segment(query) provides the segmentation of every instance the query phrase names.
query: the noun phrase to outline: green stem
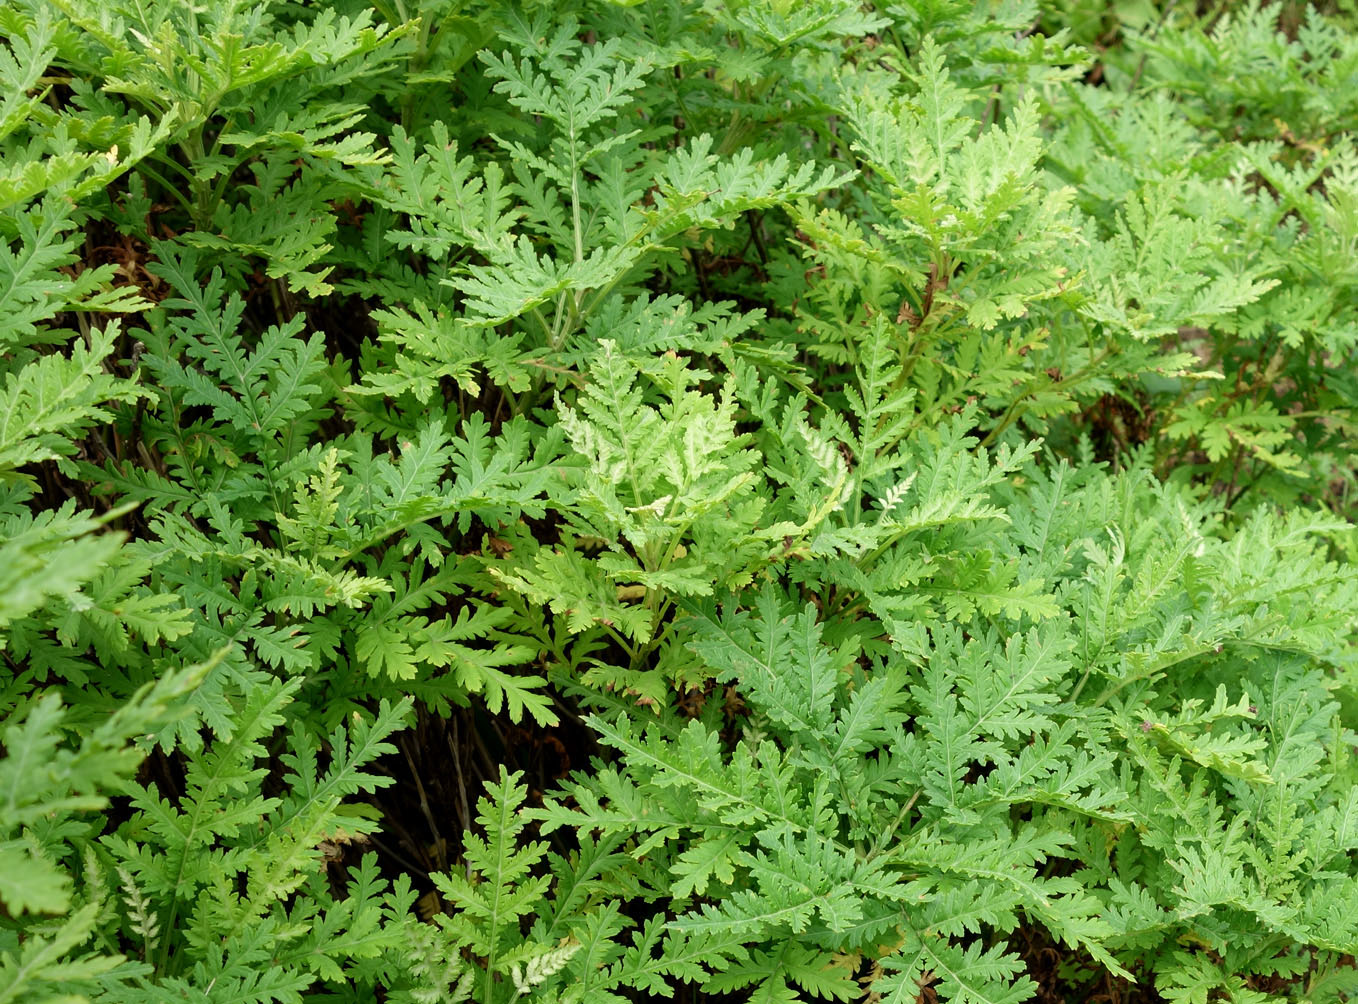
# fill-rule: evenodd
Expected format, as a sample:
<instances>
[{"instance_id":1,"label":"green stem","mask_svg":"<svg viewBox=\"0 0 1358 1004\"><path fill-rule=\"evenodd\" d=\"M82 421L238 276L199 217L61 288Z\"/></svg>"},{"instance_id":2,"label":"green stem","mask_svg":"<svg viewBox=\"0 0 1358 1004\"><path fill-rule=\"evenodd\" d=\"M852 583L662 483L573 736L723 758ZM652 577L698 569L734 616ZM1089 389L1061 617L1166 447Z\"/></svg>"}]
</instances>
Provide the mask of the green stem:
<instances>
[{"instance_id":1,"label":"green stem","mask_svg":"<svg viewBox=\"0 0 1358 1004\"><path fill-rule=\"evenodd\" d=\"M1034 395L1035 391L1027 391L1015 399L1006 410L1000 422L978 445L983 449L993 445L997 440L1022 414L1021 407L1025 401ZM1111 342L1096 357L1075 373L1052 382L1041 389L1049 391L1057 389L1079 382L1092 373L1096 367L1114 352L1114 346Z\"/></svg>"}]
</instances>

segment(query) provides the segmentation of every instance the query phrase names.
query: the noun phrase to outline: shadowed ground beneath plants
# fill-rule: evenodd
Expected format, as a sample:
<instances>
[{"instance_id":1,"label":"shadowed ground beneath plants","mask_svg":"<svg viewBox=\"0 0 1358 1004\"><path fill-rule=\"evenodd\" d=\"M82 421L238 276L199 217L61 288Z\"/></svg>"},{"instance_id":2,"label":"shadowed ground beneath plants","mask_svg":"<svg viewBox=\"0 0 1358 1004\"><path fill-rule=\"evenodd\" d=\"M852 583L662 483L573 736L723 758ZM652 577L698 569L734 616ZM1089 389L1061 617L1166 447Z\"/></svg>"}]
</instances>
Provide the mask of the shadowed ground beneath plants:
<instances>
[{"instance_id":1,"label":"shadowed ground beneath plants","mask_svg":"<svg viewBox=\"0 0 1358 1004\"><path fill-rule=\"evenodd\" d=\"M477 801L484 793L486 781L498 779L500 767L524 774L529 804L535 805L571 771L585 767L601 751L570 700L559 697L555 703L561 722L551 727L538 726L529 718L518 724L488 714L480 707L458 708L446 719L420 709L413 727L394 738L400 751L380 758L373 771L390 777L394 783L373 793L368 800L382 813L383 827L371 840L386 873L393 877L409 872L416 888L430 896L419 904L425 916L441 907L428 875L457 867L462 855L464 831L473 826ZM346 866L366 851L362 848L350 848L342 857Z\"/></svg>"}]
</instances>

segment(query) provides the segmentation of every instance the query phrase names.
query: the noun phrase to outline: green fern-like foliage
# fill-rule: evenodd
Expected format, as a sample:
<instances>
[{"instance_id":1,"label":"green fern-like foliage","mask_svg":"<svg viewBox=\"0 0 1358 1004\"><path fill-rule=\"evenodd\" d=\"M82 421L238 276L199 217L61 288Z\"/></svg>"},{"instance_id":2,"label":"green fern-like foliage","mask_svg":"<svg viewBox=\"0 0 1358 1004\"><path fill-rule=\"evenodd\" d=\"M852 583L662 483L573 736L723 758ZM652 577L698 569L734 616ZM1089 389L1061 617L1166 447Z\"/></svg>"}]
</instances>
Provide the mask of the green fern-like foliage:
<instances>
[{"instance_id":1,"label":"green fern-like foliage","mask_svg":"<svg viewBox=\"0 0 1358 1004\"><path fill-rule=\"evenodd\" d=\"M237 999L259 1001L294 999L318 981L364 980L363 965L398 945L410 899L402 889L389 890L370 856L351 874L345 896L332 895L324 879L325 851L363 840L377 824L343 799L389 782L364 771L377 756L395 749L385 739L400 727L410 705L382 706L373 721L358 720L330 735L325 743L328 763L322 767L315 739L294 731L279 758L285 767L283 794L265 797L260 792L268 741L285 722L283 713L297 685L278 682L255 688L213 743L187 758L182 795L171 801L155 784L131 786L132 818L102 842L122 875L128 898L128 923L143 936L151 970L125 999L171 999L207 985Z\"/></svg>"},{"instance_id":2,"label":"green fern-like foliage","mask_svg":"<svg viewBox=\"0 0 1358 1004\"><path fill-rule=\"evenodd\" d=\"M112 877L93 853L99 814L133 775L144 754L133 742L176 721L185 698L210 667L161 666L158 684L129 685L119 676L149 659L148 647L183 636L186 626L176 597L146 589L146 568L121 547L124 538L105 527L118 513L97 513L75 502L43 506L36 471L42 463L70 473L82 439L109 420L113 405L141 401L144 392L110 365L123 334L117 316L147 306L139 295L109 285L116 271L109 265L75 271L82 213L76 205L109 184L147 152L151 128L144 118L92 135L78 116L55 112L43 102L40 82L55 53L58 25L46 10L30 21L9 12L0 51L0 159L0 452L0 648L8 666L0 692L0 871L0 1000L67 1001L131 979L142 968L117 948L92 941L116 898ZM75 685L63 696L53 685L62 680ZM96 693L80 692L98 676Z\"/></svg>"},{"instance_id":3,"label":"green fern-like foliage","mask_svg":"<svg viewBox=\"0 0 1358 1004\"><path fill-rule=\"evenodd\" d=\"M1353 525L1358 216L1354 5L792 0L503 3L496 0L14 0L0 8L0 1003L638 1002L663 999L991 1004L1125 997L1342 1003L1358 992Z\"/></svg>"},{"instance_id":4,"label":"green fern-like foliage","mask_svg":"<svg viewBox=\"0 0 1358 1004\"><path fill-rule=\"evenodd\" d=\"M3 822L0 826L0 902L5 915L0 925L0 1001L66 1001L121 987L147 971L145 966L99 935L118 906L118 890L109 869L96 853L94 841L102 827L98 817L133 775L145 754L133 742L178 714L183 695L199 682L208 666L186 669L142 689L92 728L53 692L6 714L0 733L6 755L0 759L0 788L3 792Z\"/></svg>"},{"instance_id":5,"label":"green fern-like foliage","mask_svg":"<svg viewBox=\"0 0 1358 1004\"><path fill-rule=\"evenodd\" d=\"M641 672L653 652L673 650L668 627L676 601L742 586L779 557L781 539L799 527L768 521L765 482L756 469L757 456L736 431L736 399L730 387L716 400L693 387L700 377L675 357L645 376L614 341L604 340L591 364L591 381L574 406L561 403L559 424L569 449L562 480L547 488L552 507L563 515L563 543L549 549L519 536L510 557L489 567L496 580L560 616L572 634L604 634L628 651L631 665L624 672L602 665L584 675L585 682L632 691L643 703L664 703L671 684L662 671ZM682 660L672 670L682 676Z\"/></svg>"},{"instance_id":6,"label":"green fern-like foliage","mask_svg":"<svg viewBox=\"0 0 1358 1004\"><path fill-rule=\"evenodd\" d=\"M691 603L692 649L720 682L737 686L748 709L736 744L723 740L720 720L647 724L598 716L591 723L623 763L576 778L537 818L636 841L636 854L671 877L669 938L701 935L744 947L710 955L699 984L712 991L754 986L771 998L805 989L836 997L850 992L844 958L872 966L875 992L910 1000L924 984L948 1000L1023 1000L1032 990L1004 939L1021 923L1036 924L1092 966L1127 976L1146 973L1167 988L1203 978L1181 943L1227 951L1227 931L1246 914L1272 935L1241 944L1221 973L1269 973L1281 958L1319 950L1332 966L1354 942L1333 920L1353 907L1351 881L1323 866L1343 851L1347 799L1334 786L1348 771L1339 733L1322 734L1335 711L1329 667L1347 667L1349 657L1316 642L1351 614L1355 581L1316 547L1323 525L1262 519L1238 538L1224 537L1199 507L1172 493L1155 496L1140 478L1069 470L1020 494L1039 518L1004 535L1062 612L1038 618L1020 605L957 609L934 624L882 622L892 641L884 650L766 586L749 608ZM1288 605L1286 583L1255 577L1281 562L1310 584L1305 613ZM1279 797L1289 802L1285 819L1328 820L1307 836L1275 812ZM1265 864L1281 852L1300 865L1281 874ZM1128 548L1127 533L1165 544ZM1259 808L1276 806L1266 827Z\"/></svg>"},{"instance_id":7,"label":"green fern-like foliage","mask_svg":"<svg viewBox=\"0 0 1358 1004\"><path fill-rule=\"evenodd\" d=\"M165 471L111 463L101 473L116 491L141 502L156 538L139 546L194 611L193 647L236 643L217 679L222 688L250 689L266 670L319 674L325 660L335 688L352 695L397 681L440 708L481 692L494 709L551 720L549 705L533 688L542 681L512 671L538 651L531 639L509 628L505 611L474 608L490 581L471 562L445 556L437 526L466 525L475 514L507 519L538 510L545 457L510 429L493 438L474 420L453 437L444 423L429 421L388 453L362 432L325 448L309 444L337 393L336 376L318 333L303 337L301 317L254 334L243 323L245 302L219 270L198 282L198 254L164 247L157 273L184 297L164 300L166 325L146 334L143 364L154 377L162 401L156 418L142 418L143 434L158 452ZM468 598L457 613L432 613L454 595ZM328 706L327 721L336 722L348 709L341 703ZM221 726L206 695L201 710L215 728Z\"/></svg>"},{"instance_id":8,"label":"green fern-like foliage","mask_svg":"<svg viewBox=\"0 0 1358 1004\"><path fill-rule=\"evenodd\" d=\"M640 284L674 258L677 244L686 233L730 227L738 215L788 203L828 188L836 175L808 161L794 167L786 155L758 162L748 152L722 157L708 134L662 152L654 146L667 132L654 128L625 128L636 112L634 95L659 68L660 54L629 54L618 39L582 46L579 23L569 18L557 25L513 20L502 36L512 48L483 54L488 81L517 115L533 117L544 125L530 136L494 135L509 164L492 161L478 172L441 125L431 127L431 141L421 149L401 130L392 137L397 163L375 198L395 215L390 229L371 238L420 253L420 273L391 269L382 284L363 279L350 288L366 292L413 284L415 300L407 311L381 313L381 354L371 358L365 390L427 401L437 379L454 378L465 393L477 394L483 376L508 389L518 413L527 409L546 385L557 384L596 342L606 320L647 308ZM454 290L461 308L456 317L448 313Z\"/></svg>"},{"instance_id":9,"label":"green fern-like foliage","mask_svg":"<svg viewBox=\"0 0 1358 1004\"><path fill-rule=\"evenodd\" d=\"M1090 262L1098 293L1082 311L1087 317L1189 348L1199 359L1198 372L1164 372L1143 379L1144 394L1167 415L1161 432L1180 478L1210 471L1244 499L1244 486L1266 486L1273 498L1329 497L1329 479L1346 452L1349 423L1315 424L1289 417L1315 407L1347 416L1353 404L1346 372L1352 352L1352 272L1331 249L1353 238L1351 138L1341 126L1344 86L1320 86L1304 110L1295 101L1307 74L1352 76L1352 40L1314 13L1306 13L1291 40L1276 30L1273 11L1251 4L1222 19L1209 30L1169 18L1158 32L1148 29L1136 35L1134 62L1116 66L1113 87L1070 89L1069 115L1054 138L1050 162L1056 175L1078 186L1087 228L1101 252ZM1233 100L1229 88L1203 90L1201 73L1222 59L1242 69L1240 79L1268 96L1252 106L1259 117L1240 124L1237 145L1219 146L1219 108ZM1315 183L1333 173L1333 186Z\"/></svg>"}]
</instances>

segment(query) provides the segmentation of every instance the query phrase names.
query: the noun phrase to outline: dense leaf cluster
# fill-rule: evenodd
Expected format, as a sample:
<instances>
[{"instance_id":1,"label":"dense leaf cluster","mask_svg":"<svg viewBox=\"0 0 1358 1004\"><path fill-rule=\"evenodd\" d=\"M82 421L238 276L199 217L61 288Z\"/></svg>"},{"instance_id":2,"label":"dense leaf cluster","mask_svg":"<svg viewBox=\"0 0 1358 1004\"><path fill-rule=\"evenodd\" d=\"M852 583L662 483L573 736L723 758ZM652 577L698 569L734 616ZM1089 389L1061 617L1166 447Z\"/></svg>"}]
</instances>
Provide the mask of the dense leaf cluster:
<instances>
[{"instance_id":1,"label":"dense leaf cluster","mask_svg":"<svg viewBox=\"0 0 1358 1004\"><path fill-rule=\"evenodd\" d=\"M9 0L0 19L0 1002L623 1002L666 998L1008 1004L1026 1000L1343 1001L1358 993L1358 574L1352 506L1358 468L1358 17L1352 4L1114 4L1077 0L593 0L515 4L483 0ZM571 725L596 743L544 784L504 767L473 777L455 744L415 759L405 738L456 722L531 737ZM399 777L436 836L429 870L390 850L379 795ZM430 799L431 771L453 775L461 807Z\"/></svg>"}]
</instances>

